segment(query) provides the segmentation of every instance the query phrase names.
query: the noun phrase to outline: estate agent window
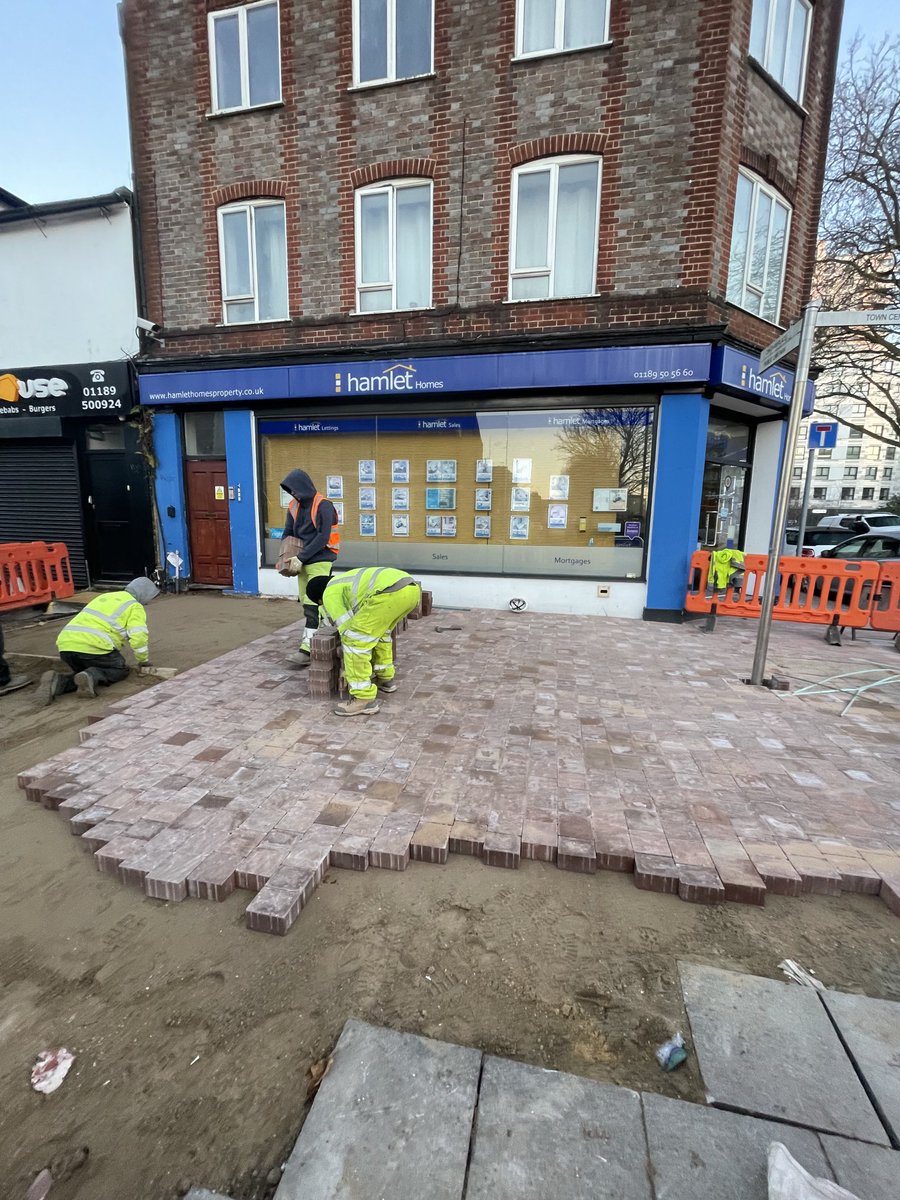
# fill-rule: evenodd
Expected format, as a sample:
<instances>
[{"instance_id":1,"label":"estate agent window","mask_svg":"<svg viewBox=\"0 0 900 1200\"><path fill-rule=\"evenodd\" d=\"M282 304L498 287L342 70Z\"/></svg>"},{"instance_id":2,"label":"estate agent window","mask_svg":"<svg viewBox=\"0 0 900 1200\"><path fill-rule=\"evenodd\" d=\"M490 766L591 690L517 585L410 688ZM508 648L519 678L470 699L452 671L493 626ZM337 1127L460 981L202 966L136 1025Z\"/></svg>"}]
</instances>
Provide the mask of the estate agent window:
<instances>
[{"instance_id":1,"label":"estate agent window","mask_svg":"<svg viewBox=\"0 0 900 1200\"><path fill-rule=\"evenodd\" d=\"M754 0L751 21L750 53L792 98L798 102L802 101L812 10L808 0Z\"/></svg>"},{"instance_id":2,"label":"estate agent window","mask_svg":"<svg viewBox=\"0 0 900 1200\"><path fill-rule=\"evenodd\" d=\"M220 264L224 317L224 324L248 323L284 319L288 316L285 204L278 201L255 201L225 206L218 211Z\"/></svg>"},{"instance_id":3,"label":"estate agent window","mask_svg":"<svg viewBox=\"0 0 900 1200\"><path fill-rule=\"evenodd\" d=\"M654 407L623 402L602 407L505 411L421 412L259 419L265 562L275 564L288 498L278 484L299 461L336 507L342 528L342 566L381 565L460 572L566 577L641 578L644 569L653 443ZM344 380L343 399L353 390L355 371ZM358 373L369 388L365 363Z\"/></svg>"},{"instance_id":4,"label":"estate agent window","mask_svg":"<svg viewBox=\"0 0 900 1200\"><path fill-rule=\"evenodd\" d=\"M738 175L727 293L727 301L776 324L780 310L791 210L775 191L749 172L740 169Z\"/></svg>"},{"instance_id":5,"label":"estate agent window","mask_svg":"<svg viewBox=\"0 0 900 1200\"><path fill-rule=\"evenodd\" d=\"M512 191L509 298L515 300L571 297L589 295L595 291L599 218L600 161L597 157L568 156L563 158L540 160L521 166L513 172Z\"/></svg>"},{"instance_id":6,"label":"estate agent window","mask_svg":"<svg viewBox=\"0 0 900 1200\"><path fill-rule=\"evenodd\" d=\"M604 43L608 38L608 0L517 0L517 31L516 52L518 56L536 55L575 49Z\"/></svg>"},{"instance_id":7,"label":"estate agent window","mask_svg":"<svg viewBox=\"0 0 900 1200\"><path fill-rule=\"evenodd\" d=\"M264 0L257 3L209 14L209 31L213 112L233 111L281 101L279 11L277 0Z\"/></svg>"},{"instance_id":8,"label":"estate agent window","mask_svg":"<svg viewBox=\"0 0 900 1200\"><path fill-rule=\"evenodd\" d=\"M357 308L358 312L419 309L432 307L432 185L430 181L403 180L359 189L356 194L356 254Z\"/></svg>"},{"instance_id":9,"label":"estate agent window","mask_svg":"<svg viewBox=\"0 0 900 1200\"><path fill-rule=\"evenodd\" d=\"M353 0L354 83L359 84L388 82L430 74L433 69L433 0Z\"/></svg>"}]
</instances>

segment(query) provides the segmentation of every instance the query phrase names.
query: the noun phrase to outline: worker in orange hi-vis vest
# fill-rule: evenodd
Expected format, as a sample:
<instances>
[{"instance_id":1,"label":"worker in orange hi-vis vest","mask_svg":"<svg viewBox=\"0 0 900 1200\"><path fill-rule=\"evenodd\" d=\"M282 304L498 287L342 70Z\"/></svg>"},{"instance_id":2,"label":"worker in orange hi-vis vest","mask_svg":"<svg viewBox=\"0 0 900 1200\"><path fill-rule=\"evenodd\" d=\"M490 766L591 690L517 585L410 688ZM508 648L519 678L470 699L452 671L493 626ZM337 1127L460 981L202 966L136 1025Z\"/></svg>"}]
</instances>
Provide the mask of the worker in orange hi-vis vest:
<instances>
[{"instance_id":1,"label":"worker in orange hi-vis vest","mask_svg":"<svg viewBox=\"0 0 900 1200\"><path fill-rule=\"evenodd\" d=\"M306 624L299 651L288 658L290 665L304 667L309 665L311 638L319 624L319 607L305 595L309 581L318 576L329 576L340 549L340 537L337 514L334 505L319 493L309 475L304 470L296 469L288 473L280 486L293 497L286 514L282 538L293 537L301 542L297 555L288 563L288 572L298 578L299 601L303 604Z\"/></svg>"}]
</instances>

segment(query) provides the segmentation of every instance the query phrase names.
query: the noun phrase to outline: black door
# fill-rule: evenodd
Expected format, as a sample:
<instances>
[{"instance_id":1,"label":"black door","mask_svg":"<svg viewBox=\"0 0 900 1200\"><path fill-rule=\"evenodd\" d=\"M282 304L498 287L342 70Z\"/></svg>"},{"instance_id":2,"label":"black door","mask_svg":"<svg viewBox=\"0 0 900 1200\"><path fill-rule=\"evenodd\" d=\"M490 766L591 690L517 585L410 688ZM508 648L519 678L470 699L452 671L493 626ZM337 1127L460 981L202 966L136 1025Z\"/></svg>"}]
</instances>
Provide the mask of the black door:
<instances>
[{"instance_id":1,"label":"black door","mask_svg":"<svg viewBox=\"0 0 900 1200\"><path fill-rule=\"evenodd\" d=\"M137 427L119 422L86 427L84 431L84 487L87 545L92 577L98 582L111 583L127 581L152 569L156 563L153 548L151 502L145 462L140 452Z\"/></svg>"}]
</instances>

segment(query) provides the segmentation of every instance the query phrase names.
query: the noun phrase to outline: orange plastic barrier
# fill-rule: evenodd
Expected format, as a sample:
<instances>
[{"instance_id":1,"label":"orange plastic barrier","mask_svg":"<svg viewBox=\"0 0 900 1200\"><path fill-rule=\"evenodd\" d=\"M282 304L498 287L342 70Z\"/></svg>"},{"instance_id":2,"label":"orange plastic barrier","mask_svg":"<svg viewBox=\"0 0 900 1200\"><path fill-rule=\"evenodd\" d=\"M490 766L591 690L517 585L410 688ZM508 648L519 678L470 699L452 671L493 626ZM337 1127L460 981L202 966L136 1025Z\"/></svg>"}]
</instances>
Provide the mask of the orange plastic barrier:
<instances>
[{"instance_id":1,"label":"orange plastic barrier","mask_svg":"<svg viewBox=\"0 0 900 1200\"><path fill-rule=\"evenodd\" d=\"M779 620L857 628L866 627L872 614L874 596L878 594L879 566L878 562L784 556L779 559L779 577L776 584L773 617ZM723 591L714 590L707 581L710 555L708 551L696 551L692 557L685 608L689 612L704 613L715 616L757 617L759 613L768 559L766 555L752 554L745 556L743 577Z\"/></svg>"},{"instance_id":2,"label":"orange plastic barrier","mask_svg":"<svg viewBox=\"0 0 900 1200\"><path fill-rule=\"evenodd\" d=\"M900 632L900 562L881 564L876 592L870 615L870 622L873 629L890 632Z\"/></svg>"},{"instance_id":3,"label":"orange plastic barrier","mask_svg":"<svg viewBox=\"0 0 900 1200\"><path fill-rule=\"evenodd\" d=\"M72 596L75 588L71 573L67 547L62 543L25 542L0 544L0 613L16 608L47 604L52 600Z\"/></svg>"}]
</instances>

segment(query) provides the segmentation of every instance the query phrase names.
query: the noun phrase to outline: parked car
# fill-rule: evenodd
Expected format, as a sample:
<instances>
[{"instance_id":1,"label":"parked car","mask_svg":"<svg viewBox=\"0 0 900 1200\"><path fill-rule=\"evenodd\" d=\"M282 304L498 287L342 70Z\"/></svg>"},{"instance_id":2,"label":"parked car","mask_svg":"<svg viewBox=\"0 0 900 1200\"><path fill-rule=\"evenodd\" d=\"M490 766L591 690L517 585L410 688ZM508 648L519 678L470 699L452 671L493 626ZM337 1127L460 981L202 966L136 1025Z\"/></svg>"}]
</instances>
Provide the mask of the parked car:
<instances>
[{"instance_id":1,"label":"parked car","mask_svg":"<svg viewBox=\"0 0 900 1200\"><path fill-rule=\"evenodd\" d=\"M824 552L836 545L846 538L848 530L841 528L824 528L816 526L805 530L803 547L800 551L800 557L821 556ZM799 532L799 528L788 528L785 532L785 554L797 555L797 540Z\"/></svg>"},{"instance_id":2,"label":"parked car","mask_svg":"<svg viewBox=\"0 0 900 1200\"><path fill-rule=\"evenodd\" d=\"M821 557L843 559L888 561L900 558L900 534L878 532L862 535L846 540L825 551Z\"/></svg>"},{"instance_id":3,"label":"parked car","mask_svg":"<svg viewBox=\"0 0 900 1200\"><path fill-rule=\"evenodd\" d=\"M822 518L816 528L841 528L854 533L864 533L875 529L888 531L900 535L900 517L897 513L883 512L857 512L855 513L842 513Z\"/></svg>"}]
</instances>

